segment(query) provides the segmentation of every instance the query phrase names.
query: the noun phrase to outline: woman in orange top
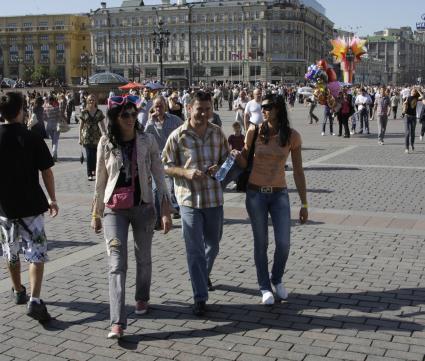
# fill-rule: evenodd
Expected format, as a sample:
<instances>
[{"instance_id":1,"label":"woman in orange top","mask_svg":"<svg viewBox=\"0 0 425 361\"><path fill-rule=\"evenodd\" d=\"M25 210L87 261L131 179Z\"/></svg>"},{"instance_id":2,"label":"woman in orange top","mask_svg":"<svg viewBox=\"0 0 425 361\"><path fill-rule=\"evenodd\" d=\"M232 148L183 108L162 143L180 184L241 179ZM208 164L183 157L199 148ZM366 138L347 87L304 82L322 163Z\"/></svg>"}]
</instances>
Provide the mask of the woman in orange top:
<instances>
[{"instance_id":1,"label":"woman in orange top","mask_svg":"<svg viewBox=\"0 0 425 361\"><path fill-rule=\"evenodd\" d=\"M294 180L302 203L299 215L300 222L305 223L308 218L306 184L302 163L301 148L301 136L297 131L291 128L288 119L286 105L283 97L269 94L264 97L261 105L264 121L256 131L254 124L249 128L246 137L246 145L242 152L242 165L246 164L247 155L254 139L256 137L252 170L248 182L247 188L246 205L252 227L254 239L254 255L259 286L262 296L262 303L266 305L274 304L275 299L272 290L273 284L277 299L285 299L289 296L283 284L282 279L289 253L290 243L290 205L285 174L285 164L290 152L291 154ZM274 262L269 276L267 253L268 243L268 217L269 213L272 220L275 238L275 245Z\"/></svg>"}]
</instances>

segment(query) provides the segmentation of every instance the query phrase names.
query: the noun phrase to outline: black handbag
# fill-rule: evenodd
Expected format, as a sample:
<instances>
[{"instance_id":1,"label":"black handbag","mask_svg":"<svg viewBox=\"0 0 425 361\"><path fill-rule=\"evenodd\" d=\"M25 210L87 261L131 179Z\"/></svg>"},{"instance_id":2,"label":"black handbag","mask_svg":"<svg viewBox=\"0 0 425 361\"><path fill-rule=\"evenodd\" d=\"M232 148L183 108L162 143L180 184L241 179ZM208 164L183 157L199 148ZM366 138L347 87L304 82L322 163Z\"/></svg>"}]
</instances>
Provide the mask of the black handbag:
<instances>
[{"instance_id":1,"label":"black handbag","mask_svg":"<svg viewBox=\"0 0 425 361\"><path fill-rule=\"evenodd\" d=\"M259 130L259 129L258 125L255 125L255 131L253 141L250 148L247 161L247 166L239 176L237 182L236 186L236 190L242 192L246 192L247 190L247 186L250 174L252 170L254 156L255 150L255 144L258 136Z\"/></svg>"}]
</instances>

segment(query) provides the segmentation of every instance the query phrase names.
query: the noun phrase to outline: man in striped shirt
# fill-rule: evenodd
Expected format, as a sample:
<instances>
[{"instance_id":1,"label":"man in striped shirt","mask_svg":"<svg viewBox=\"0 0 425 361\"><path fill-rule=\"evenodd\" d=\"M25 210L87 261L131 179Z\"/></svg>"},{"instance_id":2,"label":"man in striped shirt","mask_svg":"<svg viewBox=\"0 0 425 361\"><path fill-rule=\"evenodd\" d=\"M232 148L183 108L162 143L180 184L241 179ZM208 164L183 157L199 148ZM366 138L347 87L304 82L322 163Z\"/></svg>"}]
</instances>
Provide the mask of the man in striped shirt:
<instances>
[{"instance_id":1,"label":"man in striped shirt","mask_svg":"<svg viewBox=\"0 0 425 361\"><path fill-rule=\"evenodd\" d=\"M166 172L170 176L174 178L176 198L180 206L182 221L182 230L186 245L187 259L194 297L193 313L198 316L205 314L205 305L208 298L208 286L209 276L219 249L219 243L222 237L223 217L223 193L220 183L213 176L229 154L229 148L227 140L221 129L208 121L212 114L212 103L210 94L200 91L194 94L189 104L190 118L181 126L172 132L164 148L162 157Z\"/></svg>"}]
</instances>

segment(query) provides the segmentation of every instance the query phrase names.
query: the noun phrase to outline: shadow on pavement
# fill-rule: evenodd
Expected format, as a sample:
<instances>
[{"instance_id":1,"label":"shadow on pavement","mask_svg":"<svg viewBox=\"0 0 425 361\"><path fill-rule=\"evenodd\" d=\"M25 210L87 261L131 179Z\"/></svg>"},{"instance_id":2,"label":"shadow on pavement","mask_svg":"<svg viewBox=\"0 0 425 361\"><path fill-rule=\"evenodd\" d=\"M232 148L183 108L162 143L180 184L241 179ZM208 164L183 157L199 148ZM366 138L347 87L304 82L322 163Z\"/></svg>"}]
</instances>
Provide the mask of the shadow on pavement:
<instances>
[{"instance_id":1,"label":"shadow on pavement","mask_svg":"<svg viewBox=\"0 0 425 361\"><path fill-rule=\"evenodd\" d=\"M49 239L48 244L48 250L65 248L70 247L78 247L87 246L87 247L96 245L98 244L97 242L87 241L86 242L82 241L73 241L53 240Z\"/></svg>"},{"instance_id":2,"label":"shadow on pavement","mask_svg":"<svg viewBox=\"0 0 425 361\"><path fill-rule=\"evenodd\" d=\"M120 346L129 350L137 348L137 344L142 341L164 339L205 338L225 334L229 334L267 328L274 330L300 330L305 331L318 328L349 329L364 331L391 330L408 334L412 331L421 331L425 330L425 325L404 318L421 315L425 312L404 313L402 307L417 307L425 304L425 288L407 288L384 291L369 291L354 293L325 292L316 294L291 293L287 301L282 303L277 303L269 307L258 304L223 304L219 303L207 305L207 313L201 320L218 322L222 324L200 329L195 329L176 331L151 331L141 334L126 335L119 342ZM62 330L73 324L83 324L109 320L108 303L75 302L50 302L51 305L68 309L74 312L93 313L92 316L70 322L54 320L45 328L53 330ZM151 305L150 312L142 317L135 315L133 307L127 307L130 325L132 320L159 320L164 319L195 320L200 319L192 315L190 304L171 300L163 303ZM259 291L253 289L222 284L216 284L215 289L220 291L244 294L251 296L259 296ZM400 314L394 315L390 318L386 318L382 313L399 310ZM359 315L349 315L358 311ZM336 314L332 314L334 309Z\"/></svg>"}]
</instances>

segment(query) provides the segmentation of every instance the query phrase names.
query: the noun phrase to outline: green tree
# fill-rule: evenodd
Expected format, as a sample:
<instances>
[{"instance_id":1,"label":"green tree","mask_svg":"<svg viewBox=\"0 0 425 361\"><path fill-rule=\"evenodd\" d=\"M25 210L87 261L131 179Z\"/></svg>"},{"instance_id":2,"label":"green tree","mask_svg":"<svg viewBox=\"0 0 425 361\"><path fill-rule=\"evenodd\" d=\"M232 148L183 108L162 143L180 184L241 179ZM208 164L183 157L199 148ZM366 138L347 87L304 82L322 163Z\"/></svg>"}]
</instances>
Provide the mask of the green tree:
<instances>
[{"instance_id":1,"label":"green tree","mask_svg":"<svg viewBox=\"0 0 425 361\"><path fill-rule=\"evenodd\" d=\"M39 82L48 78L49 76L49 69L45 66L39 65L35 66L35 67L31 77L33 81Z\"/></svg>"}]
</instances>

